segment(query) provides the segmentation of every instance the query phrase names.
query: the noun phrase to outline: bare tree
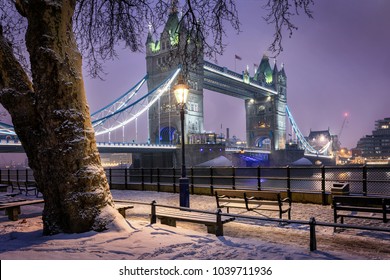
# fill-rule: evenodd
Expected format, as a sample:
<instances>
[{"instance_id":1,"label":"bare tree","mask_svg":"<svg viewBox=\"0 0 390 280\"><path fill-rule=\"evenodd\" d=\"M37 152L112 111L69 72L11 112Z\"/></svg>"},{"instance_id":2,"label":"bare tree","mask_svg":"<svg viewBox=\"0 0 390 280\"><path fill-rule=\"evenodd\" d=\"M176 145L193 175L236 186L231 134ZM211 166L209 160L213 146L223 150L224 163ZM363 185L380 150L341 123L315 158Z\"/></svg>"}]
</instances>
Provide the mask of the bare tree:
<instances>
[{"instance_id":1,"label":"bare tree","mask_svg":"<svg viewBox=\"0 0 390 280\"><path fill-rule=\"evenodd\" d=\"M9 23L6 29L12 31L13 22L6 16L18 13L24 18L18 21L20 30L25 30L25 44L29 57L29 65L23 65L13 53L22 47L11 44L7 39L3 31L0 35L0 101L10 114L16 131L26 153L35 178L45 201L43 216L44 234L54 234L60 232L82 232L92 230L105 230L110 223L120 223L121 219L114 207L113 201L97 149L88 106L86 100L82 72L82 60L74 37L72 21L76 1L19 0L12 3L15 5L2 6L8 13L2 13L2 24Z\"/></svg>"},{"instance_id":2,"label":"bare tree","mask_svg":"<svg viewBox=\"0 0 390 280\"><path fill-rule=\"evenodd\" d=\"M89 109L86 99L82 71L82 54L92 76L99 76L103 70L102 62L116 57L115 48L121 44L133 51L140 51L144 45L144 35L148 30L148 25L152 24L154 32L165 21L168 11L178 1L147 0L4 0L0 4L0 102L10 114L16 131L26 153L35 178L45 201L43 216L44 234L55 234L61 232L82 232L92 230L103 230L113 223L122 224L123 220L114 209L114 204L100 159L91 122ZM210 57L217 53L222 54L224 47L223 40L226 24L231 24L235 30L239 31L239 20L234 0L186 0L183 9L181 21L189 34L186 38L197 38L200 50ZM290 1L270 0L267 6L271 8L277 30L281 30L284 24L290 22ZM310 0L294 0L296 10L303 7L307 13ZM280 41L282 37L277 34L275 40ZM294 29L293 25L287 25L288 30Z\"/></svg>"},{"instance_id":3,"label":"bare tree","mask_svg":"<svg viewBox=\"0 0 390 280\"><path fill-rule=\"evenodd\" d=\"M274 25L275 30L274 35L274 39L269 48L270 51L277 55L284 50L282 44L283 38L283 32L285 28L288 32L290 38L294 32L293 31L299 28L292 22L292 18L297 14L298 16L301 9L309 18L313 18L313 13L310 8L310 6L314 5L314 0L266 0L268 1L264 8L269 12L265 18L266 22L270 24Z\"/></svg>"}]
</instances>

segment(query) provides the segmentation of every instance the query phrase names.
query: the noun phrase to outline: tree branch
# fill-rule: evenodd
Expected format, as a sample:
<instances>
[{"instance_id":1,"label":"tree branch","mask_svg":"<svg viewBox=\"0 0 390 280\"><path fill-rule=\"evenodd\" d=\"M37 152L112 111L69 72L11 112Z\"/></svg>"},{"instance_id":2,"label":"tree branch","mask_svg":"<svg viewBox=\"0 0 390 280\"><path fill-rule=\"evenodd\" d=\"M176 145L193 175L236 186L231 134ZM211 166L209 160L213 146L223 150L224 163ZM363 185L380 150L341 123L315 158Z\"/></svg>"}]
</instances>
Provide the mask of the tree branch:
<instances>
[{"instance_id":1,"label":"tree branch","mask_svg":"<svg viewBox=\"0 0 390 280\"><path fill-rule=\"evenodd\" d=\"M310 18L313 18L313 13L310 9L310 6L314 4L314 0L268 0L268 1L264 8L270 11L264 19L269 24L273 24L275 29L274 35L274 39L269 48L270 51L276 54L275 56L279 55L283 51L283 47L282 43L283 39L283 29L287 30L290 38L294 31L299 28L292 22L292 16L299 15L299 11L303 10L306 15Z\"/></svg>"},{"instance_id":2,"label":"tree branch","mask_svg":"<svg viewBox=\"0 0 390 280\"><path fill-rule=\"evenodd\" d=\"M9 88L14 88L16 91L23 92L33 91L32 83L21 65L13 53L12 47L10 43L3 35L2 28L1 26L0 31L0 66L0 89Z\"/></svg>"},{"instance_id":3,"label":"tree branch","mask_svg":"<svg viewBox=\"0 0 390 280\"><path fill-rule=\"evenodd\" d=\"M115 49L121 42L132 51L139 51L143 49L144 43L142 35L146 33L148 22L152 13L151 0L121 0L117 1L97 0L78 0L74 17L74 28L78 41L79 48L85 59L89 74L93 77L99 77L102 70L102 61L108 60L116 57Z\"/></svg>"},{"instance_id":4,"label":"tree branch","mask_svg":"<svg viewBox=\"0 0 390 280\"><path fill-rule=\"evenodd\" d=\"M28 4L28 0L15 0L15 6L17 10L21 16L26 17L27 15Z\"/></svg>"}]
</instances>

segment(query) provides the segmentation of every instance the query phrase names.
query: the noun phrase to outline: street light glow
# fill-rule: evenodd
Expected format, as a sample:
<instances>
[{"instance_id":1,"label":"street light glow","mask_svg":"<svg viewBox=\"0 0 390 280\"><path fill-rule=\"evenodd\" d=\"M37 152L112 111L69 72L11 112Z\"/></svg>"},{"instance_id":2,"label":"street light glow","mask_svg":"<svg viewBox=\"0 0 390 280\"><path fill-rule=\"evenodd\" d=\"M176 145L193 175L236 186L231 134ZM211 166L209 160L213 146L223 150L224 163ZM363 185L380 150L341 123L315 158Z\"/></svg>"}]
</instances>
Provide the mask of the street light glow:
<instances>
[{"instance_id":1,"label":"street light glow","mask_svg":"<svg viewBox=\"0 0 390 280\"><path fill-rule=\"evenodd\" d=\"M189 92L189 86L186 84L185 83L182 75L179 75L177 84L174 87L174 93L178 104L182 106L183 106L186 104Z\"/></svg>"}]
</instances>

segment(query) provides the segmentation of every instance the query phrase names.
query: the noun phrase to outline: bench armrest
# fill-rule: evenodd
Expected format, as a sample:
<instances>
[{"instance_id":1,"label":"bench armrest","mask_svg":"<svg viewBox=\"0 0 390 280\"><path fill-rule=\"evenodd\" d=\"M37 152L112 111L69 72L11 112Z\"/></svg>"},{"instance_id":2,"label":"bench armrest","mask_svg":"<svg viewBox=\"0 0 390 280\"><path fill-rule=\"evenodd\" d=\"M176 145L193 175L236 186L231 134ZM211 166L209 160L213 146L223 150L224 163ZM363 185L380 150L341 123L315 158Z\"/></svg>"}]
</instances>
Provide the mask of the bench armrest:
<instances>
[{"instance_id":1,"label":"bench armrest","mask_svg":"<svg viewBox=\"0 0 390 280\"><path fill-rule=\"evenodd\" d=\"M291 202L290 198L287 197L283 199L282 198L281 202L288 202L288 203L291 207Z\"/></svg>"}]
</instances>

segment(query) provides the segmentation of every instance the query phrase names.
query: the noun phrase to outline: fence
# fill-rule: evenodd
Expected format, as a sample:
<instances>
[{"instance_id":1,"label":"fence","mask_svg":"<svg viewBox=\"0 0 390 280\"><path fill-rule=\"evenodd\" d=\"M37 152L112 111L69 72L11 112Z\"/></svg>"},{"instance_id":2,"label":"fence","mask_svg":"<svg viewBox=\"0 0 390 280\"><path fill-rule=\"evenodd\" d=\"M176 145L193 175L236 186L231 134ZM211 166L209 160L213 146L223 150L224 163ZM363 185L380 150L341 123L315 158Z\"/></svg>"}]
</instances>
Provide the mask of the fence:
<instances>
[{"instance_id":1,"label":"fence","mask_svg":"<svg viewBox=\"0 0 390 280\"><path fill-rule=\"evenodd\" d=\"M187 168L187 174L192 192L195 186L208 187L212 194L214 187L223 187L235 189L280 190L288 193L295 192L305 192L330 193L333 184L340 182L349 183L350 187L350 193L360 194L364 195L371 194L390 195L390 166L331 166L309 167L231 167ZM161 185L172 185L172 192L176 192L180 175L180 170L173 168L142 168L138 169L107 169L107 175L110 185L124 185L125 190L133 183L141 184L143 188L147 184L156 184L159 191Z\"/></svg>"},{"instance_id":2,"label":"fence","mask_svg":"<svg viewBox=\"0 0 390 280\"><path fill-rule=\"evenodd\" d=\"M193 167L187 169L187 175L189 179L191 192L194 193L194 187L209 188L212 194L215 187L220 188L270 190L284 191L289 194L302 192L323 194L324 199L326 194L330 193L333 184L339 182L350 183L350 193L365 195L390 195L390 166L365 166L329 166L307 167L211 167L207 168ZM140 185L143 191L146 184L156 185L158 192L163 185L172 187L171 192L177 192L180 175L180 169L172 168L144 168L132 169L106 169L106 173L110 186L120 186L125 189L129 189L134 184ZM30 169L21 170L3 169L0 173L0 181L5 182L13 180L26 181L33 181L33 175Z\"/></svg>"}]
</instances>

